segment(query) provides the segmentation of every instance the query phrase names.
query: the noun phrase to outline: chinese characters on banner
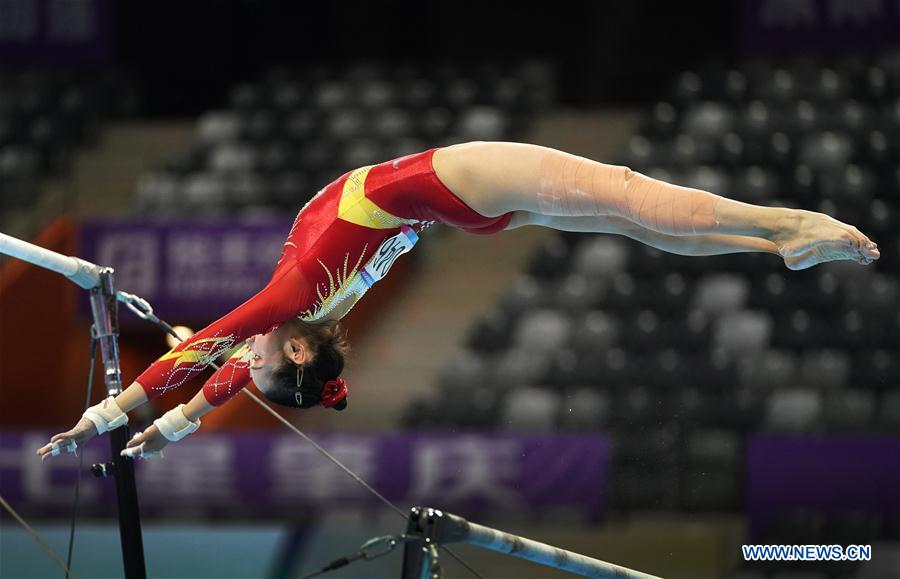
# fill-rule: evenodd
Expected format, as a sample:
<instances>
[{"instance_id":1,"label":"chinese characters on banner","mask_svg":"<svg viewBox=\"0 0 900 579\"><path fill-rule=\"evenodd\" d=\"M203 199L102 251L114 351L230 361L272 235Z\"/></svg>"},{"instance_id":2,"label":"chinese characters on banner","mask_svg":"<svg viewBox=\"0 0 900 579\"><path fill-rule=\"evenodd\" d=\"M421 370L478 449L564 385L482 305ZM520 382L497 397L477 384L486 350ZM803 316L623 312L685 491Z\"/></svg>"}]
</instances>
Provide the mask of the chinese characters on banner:
<instances>
[{"instance_id":1,"label":"chinese characters on banner","mask_svg":"<svg viewBox=\"0 0 900 579\"><path fill-rule=\"evenodd\" d=\"M111 266L115 269L118 288L146 299L158 310L167 316L213 319L237 306L265 286L273 272L292 222L290 217L250 221L227 220L204 222L97 221L84 223L80 233L80 256L94 263ZM123 316L122 321L129 321L131 316Z\"/></svg>"},{"instance_id":2,"label":"chinese characters on banner","mask_svg":"<svg viewBox=\"0 0 900 579\"><path fill-rule=\"evenodd\" d=\"M574 508L593 518L601 518L605 504L610 452L608 438L598 435L521 436L500 434L417 434L393 435L332 434L313 437L341 461L402 508L419 505L462 511ZM197 435L166 448L164 460L137 460L136 471L141 511L153 515L188 511L201 515L263 516L280 517L303 512L311 508L381 508L381 503L350 477L297 437L256 435ZM28 512L64 515L70 506L72 484L77 471L77 462L71 455L42 463L33 450L44 443L49 433L5 433L0 440L0 494ZM81 500L85 512L108 512L115 506L113 481L92 478L87 472L82 477ZM85 463L109 460L107 446L94 440L87 446Z\"/></svg>"}]
</instances>

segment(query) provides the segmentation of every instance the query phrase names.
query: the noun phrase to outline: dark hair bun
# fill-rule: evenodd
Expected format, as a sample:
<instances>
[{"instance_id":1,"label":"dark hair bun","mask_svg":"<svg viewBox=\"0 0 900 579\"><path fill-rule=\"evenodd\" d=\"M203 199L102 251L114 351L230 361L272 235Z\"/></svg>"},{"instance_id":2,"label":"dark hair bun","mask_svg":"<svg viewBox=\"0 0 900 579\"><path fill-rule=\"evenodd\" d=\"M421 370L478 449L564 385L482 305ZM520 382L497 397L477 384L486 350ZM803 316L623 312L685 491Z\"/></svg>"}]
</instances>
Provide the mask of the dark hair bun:
<instances>
[{"instance_id":1,"label":"dark hair bun","mask_svg":"<svg viewBox=\"0 0 900 579\"><path fill-rule=\"evenodd\" d=\"M333 410L342 411L346 409L348 405L347 400L346 398L336 403L332 408Z\"/></svg>"}]
</instances>

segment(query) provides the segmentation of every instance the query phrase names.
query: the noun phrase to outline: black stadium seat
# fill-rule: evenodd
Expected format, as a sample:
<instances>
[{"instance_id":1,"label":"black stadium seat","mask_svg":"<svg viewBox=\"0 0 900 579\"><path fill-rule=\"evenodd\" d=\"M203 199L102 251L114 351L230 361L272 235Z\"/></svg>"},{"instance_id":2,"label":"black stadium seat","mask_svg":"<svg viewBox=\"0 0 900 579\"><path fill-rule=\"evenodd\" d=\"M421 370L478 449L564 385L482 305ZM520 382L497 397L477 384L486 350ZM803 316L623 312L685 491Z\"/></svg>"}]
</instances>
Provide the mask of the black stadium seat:
<instances>
[{"instance_id":1,"label":"black stadium seat","mask_svg":"<svg viewBox=\"0 0 900 579\"><path fill-rule=\"evenodd\" d=\"M824 211L859 227L882 246L882 260L865 268L849 262L820 265L808 271L789 272L779 256L756 254L697 258L677 256L631 242L587 234L559 233L533 254L527 273L470 333L471 349L499 357L510 351L516 326L539 308L555 309L572 321L570 339L550 354L539 385L565 393L559 411L559 429L611 428L616 449L611 494L615 510L674 508L706 511L742 509L743 443L748 435L770 432L805 436L822 433L900 433L900 275L900 53L771 59L761 58L727 65L715 61L681 73L644 113L637 130L614 160L652 177L712 190L749 203ZM813 544L839 539L841 525L858 530L852 541L887 534L874 520L853 515L827 522L817 513L801 512L779 519L769 531L768 543ZM439 74L434 81L412 81L399 98L418 100L421 110L437 87L452 87L454 101L498 103L499 82L476 89L465 80L449 83ZM415 120L421 134L450 130L459 121L454 105L444 102ZM687 462L676 466L662 450L660 432L680 432L667 448ZM566 401L584 400L584 416L568 418ZM712 432L725 442L721 449L704 447L700 442ZM516 82L524 99L526 75L504 88L511 103ZM825 567L802 569L821 576ZM527 384L507 383L498 388L520 388Z\"/></svg>"}]
</instances>

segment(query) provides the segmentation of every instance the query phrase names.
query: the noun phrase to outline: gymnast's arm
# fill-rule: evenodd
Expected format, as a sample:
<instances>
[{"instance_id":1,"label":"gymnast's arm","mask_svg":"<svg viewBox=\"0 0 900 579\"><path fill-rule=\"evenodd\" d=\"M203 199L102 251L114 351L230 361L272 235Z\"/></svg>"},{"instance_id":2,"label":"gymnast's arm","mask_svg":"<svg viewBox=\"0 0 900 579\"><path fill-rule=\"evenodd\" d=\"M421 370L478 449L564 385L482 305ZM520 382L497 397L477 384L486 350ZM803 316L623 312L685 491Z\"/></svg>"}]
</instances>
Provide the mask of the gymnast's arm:
<instances>
[{"instance_id":1,"label":"gymnast's arm","mask_svg":"<svg viewBox=\"0 0 900 579\"><path fill-rule=\"evenodd\" d=\"M88 418L88 411L71 430L54 435L48 444L38 449L37 454L43 458L57 455L63 450L72 451L94 436L127 423L126 413L150 399L182 384L235 344L255 334L265 333L282 322L301 313L309 299L310 290L296 266L288 266L276 274L266 287L233 311L211 324L158 359L127 388L114 399L112 397L91 408L93 419ZM184 416L175 416L194 422L197 418L189 418L188 413L197 417L208 412L213 405L201 392L184 408Z\"/></svg>"},{"instance_id":2,"label":"gymnast's arm","mask_svg":"<svg viewBox=\"0 0 900 579\"><path fill-rule=\"evenodd\" d=\"M126 447L121 454L127 456L152 457L160 454L169 441L160 431L154 422L142 432L138 432L126 443ZM186 422L199 426L201 417L217 407L210 403L204 394L204 390L199 390L187 404L170 412L180 411Z\"/></svg>"},{"instance_id":3,"label":"gymnast's arm","mask_svg":"<svg viewBox=\"0 0 900 579\"><path fill-rule=\"evenodd\" d=\"M181 427L196 428L200 426L200 417L228 401L251 381L249 370L252 354L245 343L207 380L202 389L186 405L180 406L166 414L177 425L168 430L178 430L177 422L181 422ZM127 443L122 455L148 457L157 455L169 443L169 438L161 432L157 425L157 421L142 432L136 433Z\"/></svg>"},{"instance_id":4,"label":"gymnast's arm","mask_svg":"<svg viewBox=\"0 0 900 579\"><path fill-rule=\"evenodd\" d=\"M526 225L540 225L564 231L620 234L669 253L688 256L704 256L748 252L763 252L778 255L778 250L775 244L762 238L732 235L714 234L675 236L659 233L643 227L624 218L612 215L577 217L563 217L549 216L516 210L506 229L513 229Z\"/></svg>"},{"instance_id":5,"label":"gymnast's arm","mask_svg":"<svg viewBox=\"0 0 900 579\"><path fill-rule=\"evenodd\" d=\"M301 313L307 302L311 291L296 266L288 266L273 277L266 287L234 310L208 326L161 357L143 372L128 389L117 397L116 401L125 413L146 401L179 386L200 372L220 355L252 335L266 333L284 321Z\"/></svg>"}]
</instances>

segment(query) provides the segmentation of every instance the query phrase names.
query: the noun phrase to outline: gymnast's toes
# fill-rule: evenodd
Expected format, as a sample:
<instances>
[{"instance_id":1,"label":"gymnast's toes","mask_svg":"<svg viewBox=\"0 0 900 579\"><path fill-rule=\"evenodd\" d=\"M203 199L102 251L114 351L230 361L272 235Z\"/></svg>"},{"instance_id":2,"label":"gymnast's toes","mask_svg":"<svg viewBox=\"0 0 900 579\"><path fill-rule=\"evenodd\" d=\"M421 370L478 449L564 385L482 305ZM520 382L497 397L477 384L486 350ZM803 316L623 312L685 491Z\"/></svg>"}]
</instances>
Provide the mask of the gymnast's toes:
<instances>
[{"instance_id":1,"label":"gymnast's toes","mask_svg":"<svg viewBox=\"0 0 900 579\"><path fill-rule=\"evenodd\" d=\"M825 262L844 260L851 260L867 266L878 257L866 256L843 242L837 242L828 242L817 245L804 252L793 255L784 256L785 265L792 270L803 270Z\"/></svg>"}]
</instances>

